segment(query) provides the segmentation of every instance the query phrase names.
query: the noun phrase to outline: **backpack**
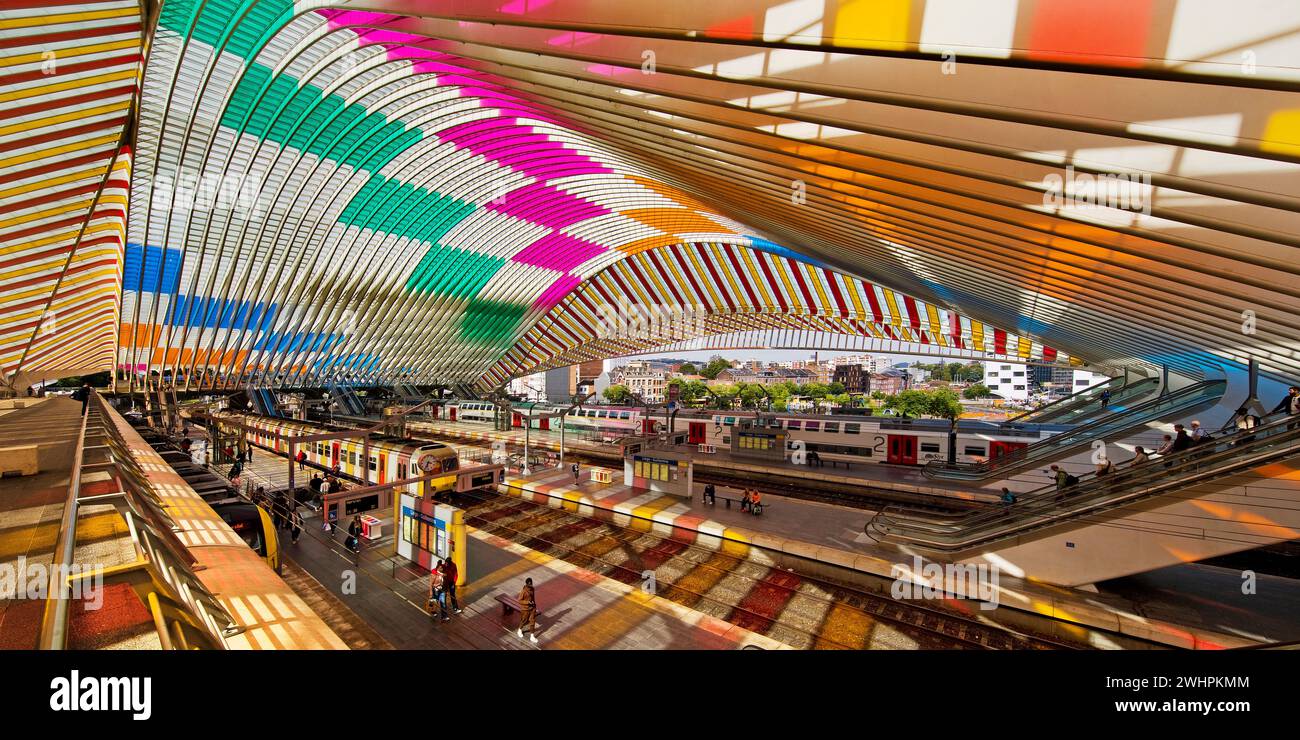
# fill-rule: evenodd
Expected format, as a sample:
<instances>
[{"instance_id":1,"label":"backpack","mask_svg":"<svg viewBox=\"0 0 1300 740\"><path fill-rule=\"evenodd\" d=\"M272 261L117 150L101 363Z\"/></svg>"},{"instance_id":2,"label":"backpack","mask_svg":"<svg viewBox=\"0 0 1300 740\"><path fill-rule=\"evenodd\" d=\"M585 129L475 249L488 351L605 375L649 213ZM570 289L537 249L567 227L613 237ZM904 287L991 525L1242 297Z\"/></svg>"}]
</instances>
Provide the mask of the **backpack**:
<instances>
[{"instance_id":1,"label":"backpack","mask_svg":"<svg viewBox=\"0 0 1300 740\"><path fill-rule=\"evenodd\" d=\"M1065 480L1065 485L1070 486L1075 485L1079 483L1079 478L1073 475L1067 474Z\"/></svg>"}]
</instances>

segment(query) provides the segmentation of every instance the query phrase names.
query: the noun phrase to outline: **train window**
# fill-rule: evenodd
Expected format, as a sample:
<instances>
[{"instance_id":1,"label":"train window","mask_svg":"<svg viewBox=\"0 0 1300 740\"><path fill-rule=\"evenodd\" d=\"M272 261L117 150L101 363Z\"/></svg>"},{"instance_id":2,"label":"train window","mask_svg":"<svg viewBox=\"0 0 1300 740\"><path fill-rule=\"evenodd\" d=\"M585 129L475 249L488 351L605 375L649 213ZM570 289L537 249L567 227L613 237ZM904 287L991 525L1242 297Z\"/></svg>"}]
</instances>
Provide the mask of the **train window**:
<instances>
[{"instance_id":1,"label":"train window","mask_svg":"<svg viewBox=\"0 0 1300 740\"><path fill-rule=\"evenodd\" d=\"M844 434L859 434L860 432L861 425L857 423L844 423Z\"/></svg>"},{"instance_id":2,"label":"train window","mask_svg":"<svg viewBox=\"0 0 1300 740\"><path fill-rule=\"evenodd\" d=\"M827 433L839 433L839 426L840 426L838 422L826 422L823 431Z\"/></svg>"},{"instance_id":3,"label":"train window","mask_svg":"<svg viewBox=\"0 0 1300 740\"><path fill-rule=\"evenodd\" d=\"M793 420L787 420L787 424L786 426L788 429L795 430L801 429L802 425L801 421L791 419Z\"/></svg>"},{"instance_id":4,"label":"train window","mask_svg":"<svg viewBox=\"0 0 1300 740\"><path fill-rule=\"evenodd\" d=\"M729 426L735 426L735 417L724 417L724 425Z\"/></svg>"},{"instance_id":5,"label":"train window","mask_svg":"<svg viewBox=\"0 0 1300 740\"><path fill-rule=\"evenodd\" d=\"M377 461L375 457L370 457L368 460L368 469L371 471L375 471L377 467Z\"/></svg>"},{"instance_id":6,"label":"train window","mask_svg":"<svg viewBox=\"0 0 1300 740\"><path fill-rule=\"evenodd\" d=\"M355 451L349 451L348 454L349 465L355 466L357 463L357 457Z\"/></svg>"},{"instance_id":7,"label":"train window","mask_svg":"<svg viewBox=\"0 0 1300 740\"><path fill-rule=\"evenodd\" d=\"M619 413L619 419L631 419L631 412L623 411Z\"/></svg>"},{"instance_id":8,"label":"train window","mask_svg":"<svg viewBox=\"0 0 1300 740\"><path fill-rule=\"evenodd\" d=\"M982 456L986 454L986 449L981 446L966 446L964 449L964 455Z\"/></svg>"},{"instance_id":9,"label":"train window","mask_svg":"<svg viewBox=\"0 0 1300 740\"><path fill-rule=\"evenodd\" d=\"M931 442L927 443L923 442L920 446L921 453L936 453L940 451L940 447L938 443Z\"/></svg>"},{"instance_id":10,"label":"train window","mask_svg":"<svg viewBox=\"0 0 1300 740\"><path fill-rule=\"evenodd\" d=\"M813 421L809 421L804 424L804 428L806 431L815 432L819 431L820 427L820 422Z\"/></svg>"}]
</instances>

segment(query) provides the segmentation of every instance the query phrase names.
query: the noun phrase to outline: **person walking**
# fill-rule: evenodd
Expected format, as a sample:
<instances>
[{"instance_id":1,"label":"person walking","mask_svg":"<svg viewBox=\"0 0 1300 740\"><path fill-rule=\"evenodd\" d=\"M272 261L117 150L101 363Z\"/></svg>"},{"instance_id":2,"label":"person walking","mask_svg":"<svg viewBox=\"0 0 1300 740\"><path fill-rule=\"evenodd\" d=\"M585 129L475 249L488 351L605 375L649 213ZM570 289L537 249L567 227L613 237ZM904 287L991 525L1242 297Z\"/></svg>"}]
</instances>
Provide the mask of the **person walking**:
<instances>
[{"instance_id":1,"label":"person walking","mask_svg":"<svg viewBox=\"0 0 1300 740\"><path fill-rule=\"evenodd\" d=\"M73 400L80 400L82 404L81 413L83 417L86 413L89 399L93 390L88 382L72 394Z\"/></svg>"},{"instance_id":2,"label":"person walking","mask_svg":"<svg viewBox=\"0 0 1300 740\"><path fill-rule=\"evenodd\" d=\"M350 550L356 554L359 563L361 550L360 541L362 530L359 515L355 515L350 524L349 523L348 532L349 536L345 544Z\"/></svg>"},{"instance_id":3,"label":"person walking","mask_svg":"<svg viewBox=\"0 0 1300 740\"><path fill-rule=\"evenodd\" d=\"M516 632L519 637L523 639L525 626L529 631L529 641L535 644L539 641L535 637L536 627L536 614L537 614L535 589L531 578L526 578L525 582L518 595L517 600L521 606L520 613L520 622Z\"/></svg>"},{"instance_id":4,"label":"person walking","mask_svg":"<svg viewBox=\"0 0 1300 740\"><path fill-rule=\"evenodd\" d=\"M1105 389L1100 395L1100 405L1102 410L1107 410L1111 399L1111 392L1109 389Z\"/></svg>"},{"instance_id":5,"label":"person walking","mask_svg":"<svg viewBox=\"0 0 1300 740\"><path fill-rule=\"evenodd\" d=\"M305 463L307 455L305 451L300 449L297 453L295 457L298 464L298 470L301 472L305 470Z\"/></svg>"},{"instance_id":6,"label":"person walking","mask_svg":"<svg viewBox=\"0 0 1300 740\"><path fill-rule=\"evenodd\" d=\"M295 545L298 543L303 527L303 520L301 514L295 508L291 515L291 543Z\"/></svg>"},{"instance_id":7,"label":"person walking","mask_svg":"<svg viewBox=\"0 0 1300 740\"><path fill-rule=\"evenodd\" d=\"M430 584L429 607L431 617L433 604L437 603L441 620L445 622L450 620L446 607L446 580L442 570L443 561L439 560L430 574Z\"/></svg>"},{"instance_id":8,"label":"person walking","mask_svg":"<svg viewBox=\"0 0 1300 740\"><path fill-rule=\"evenodd\" d=\"M456 614L461 614L462 610L459 606L457 596L457 591L458 569L455 563L450 559L446 559L441 561L439 568L443 575L444 581L443 587L446 598L450 600L452 611Z\"/></svg>"}]
</instances>

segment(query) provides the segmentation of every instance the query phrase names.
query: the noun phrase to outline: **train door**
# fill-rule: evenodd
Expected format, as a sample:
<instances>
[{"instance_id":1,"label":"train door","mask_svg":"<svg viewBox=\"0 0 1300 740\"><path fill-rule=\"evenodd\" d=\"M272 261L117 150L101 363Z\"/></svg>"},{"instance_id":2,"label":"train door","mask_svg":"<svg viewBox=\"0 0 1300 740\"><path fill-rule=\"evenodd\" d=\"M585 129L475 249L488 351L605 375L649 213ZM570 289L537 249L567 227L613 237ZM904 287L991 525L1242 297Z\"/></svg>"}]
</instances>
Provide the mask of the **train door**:
<instances>
[{"instance_id":1,"label":"train door","mask_svg":"<svg viewBox=\"0 0 1300 740\"><path fill-rule=\"evenodd\" d=\"M512 420L511 424L512 428L522 428L523 422L521 413L515 412L512 415Z\"/></svg>"},{"instance_id":2,"label":"train door","mask_svg":"<svg viewBox=\"0 0 1300 740\"><path fill-rule=\"evenodd\" d=\"M457 407L453 406L448 408L449 413L448 417L449 421L453 422L457 421Z\"/></svg>"},{"instance_id":3,"label":"train door","mask_svg":"<svg viewBox=\"0 0 1300 740\"><path fill-rule=\"evenodd\" d=\"M539 419L539 429L544 430L550 430L550 419L545 417Z\"/></svg>"},{"instance_id":4,"label":"train door","mask_svg":"<svg viewBox=\"0 0 1300 740\"><path fill-rule=\"evenodd\" d=\"M688 440L690 444L704 444L708 443L706 427L705 422L690 422L689 427L689 436Z\"/></svg>"},{"instance_id":5,"label":"train door","mask_svg":"<svg viewBox=\"0 0 1300 740\"><path fill-rule=\"evenodd\" d=\"M332 453L331 466L338 466L340 459L340 442L332 442Z\"/></svg>"},{"instance_id":6,"label":"train door","mask_svg":"<svg viewBox=\"0 0 1300 740\"><path fill-rule=\"evenodd\" d=\"M436 420L440 418L441 405L435 404L430 406L430 413L432 418Z\"/></svg>"},{"instance_id":7,"label":"train door","mask_svg":"<svg viewBox=\"0 0 1300 740\"><path fill-rule=\"evenodd\" d=\"M1027 447L1029 443L1021 442L990 441L989 452L990 459L1001 457Z\"/></svg>"},{"instance_id":8,"label":"train door","mask_svg":"<svg viewBox=\"0 0 1300 740\"><path fill-rule=\"evenodd\" d=\"M642 434L655 434L655 421L648 417L642 420Z\"/></svg>"},{"instance_id":9,"label":"train door","mask_svg":"<svg viewBox=\"0 0 1300 740\"><path fill-rule=\"evenodd\" d=\"M376 482L381 485L387 482L387 456L384 452L377 455L378 461L377 480Z\"/></svg>"},{"instance_id":10,"label":"train door","mask_svg":"<svg viewBox=\"0 0 1300 740\"><path fill-rule=\"evenodd\" d=\"M913 465L917 464L917 437L908 435L888 435L888 447L887 462L891 464Z\"/></svg>"}]
</instances>

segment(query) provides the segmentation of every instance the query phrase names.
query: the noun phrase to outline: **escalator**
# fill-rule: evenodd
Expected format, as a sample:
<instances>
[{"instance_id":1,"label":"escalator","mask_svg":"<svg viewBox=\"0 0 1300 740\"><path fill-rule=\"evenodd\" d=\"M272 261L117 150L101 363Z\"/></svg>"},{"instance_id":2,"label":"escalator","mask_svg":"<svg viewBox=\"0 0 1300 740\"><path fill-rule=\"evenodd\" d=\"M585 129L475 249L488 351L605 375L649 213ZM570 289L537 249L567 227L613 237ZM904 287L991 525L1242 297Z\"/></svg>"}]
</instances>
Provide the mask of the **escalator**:
<instances>
[{"instance_id":1,"label":"escalator","mask_svg":"<svg viewBox=\"0 0 1300 740\"><path fill-rule=\"evenodd\" d=\"M1151 423L1187 414L1218 401L1226 390L1226 381L1218 379L1200 382L1108 415L1001 456L977 463L953 463L932 459L922 471L930 479L973 481L987 480L994 477L1005 478L1023 469L1060 459L1078 449L1086 447L1096 440L1105 440Z\"/></svg>"},{"instance_id":2,"label":"escalator","mask_svg":"<svg viewBox=\"0 0 1300 740\"><path fill-rule=\"evenodd\" d=\"M1122 411L1130 404L1157 390L1160 382L1156 377L1134 379L1126 383L1124 377L1117 377L1092 386L1084 390L1010 419L1010 422L1029 423L1082 424L1096 419L1109 413ZM1103 406L1102 395L1108 391L1111 395Z\"/></svg>"},{"instance_id":3,"label":"escalator","mask_svg":"<svg viewBox=\"0 0 1300 740\"><path fill-rule=\"evenodd\" d=\"M1253 430L1211 440L1184 451L1103 476L1088 475L1072 486L1059 489L1053 484L1022 495L1015 504L991 506L979 511L949 516L928 515L887 506L866 524L866 534L877 539L931 552L956 553L989 546L1011 538L1022 539L1036 531L1066 525L1081 527L1099 522L1096 516L1117 508L1244 472L1300 454L1300 421L1283 415Z\"/></svg>"}]
</instances>

